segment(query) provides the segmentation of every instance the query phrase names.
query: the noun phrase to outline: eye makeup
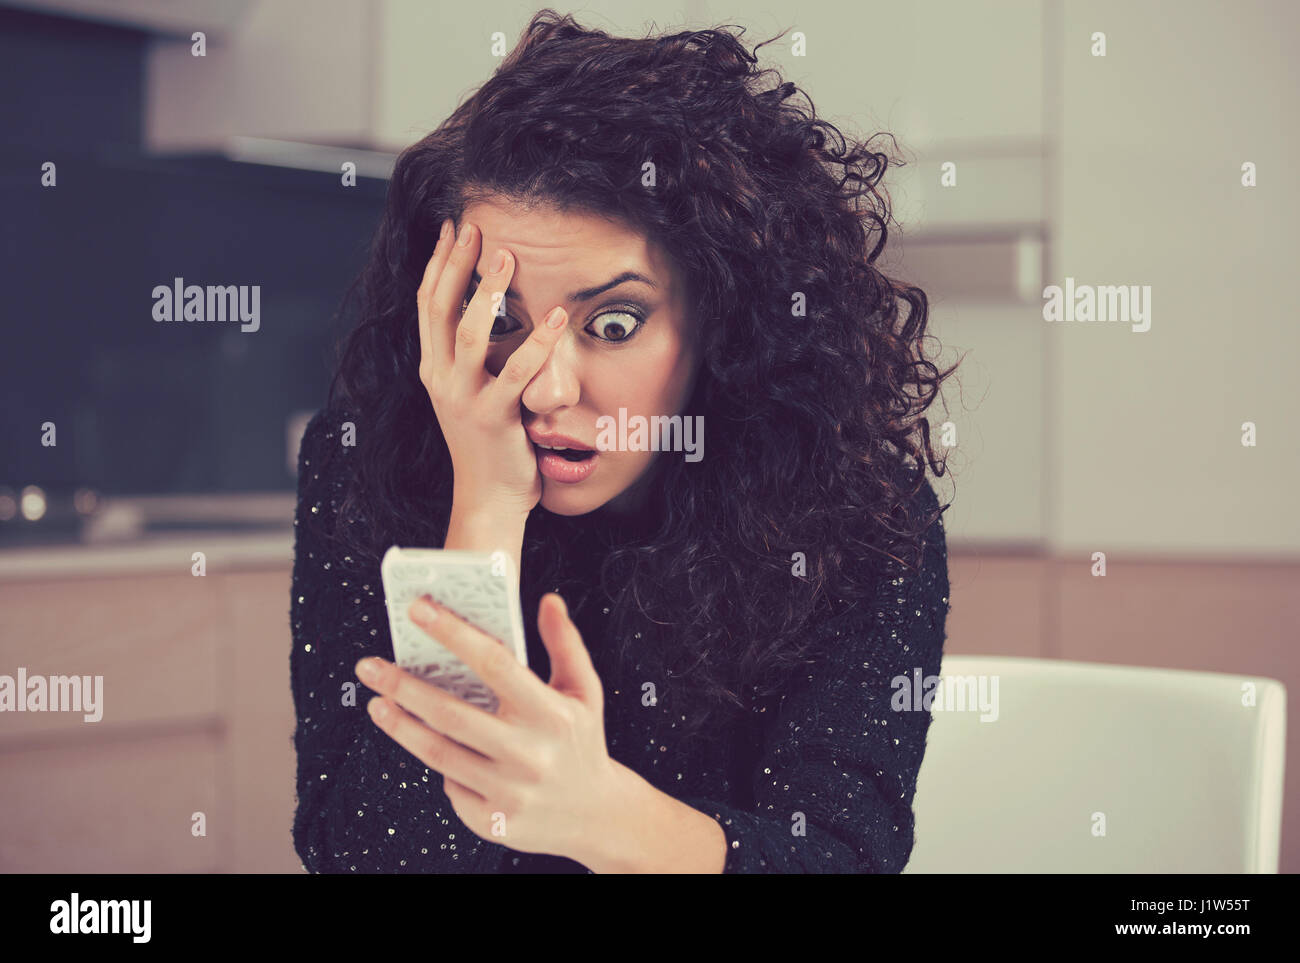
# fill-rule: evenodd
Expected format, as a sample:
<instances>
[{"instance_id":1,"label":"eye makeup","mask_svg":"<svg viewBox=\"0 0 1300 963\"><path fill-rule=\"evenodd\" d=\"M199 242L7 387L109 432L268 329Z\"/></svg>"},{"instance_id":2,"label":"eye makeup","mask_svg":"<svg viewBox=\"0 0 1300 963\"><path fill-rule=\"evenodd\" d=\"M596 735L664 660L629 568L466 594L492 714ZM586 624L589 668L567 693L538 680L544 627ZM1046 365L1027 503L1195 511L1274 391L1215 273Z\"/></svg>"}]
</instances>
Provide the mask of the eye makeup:
<instances>
[{"instance_id":1,"label":"eye makeup","mask_svg":"<svg viewBox=\"0 0 1300 963\"><path fill-rule=\"evenodd\" d=\"M642 302L631 300L604 304L593 313L584 328L597 343L610 346L624 344L633 339L645 325L652 309ZM630 329L630 333L620 339L611 339L602 337L591 330L593 324L608 315L624 315L635 319L635 323L623 326ZM490 342L499 343L523 329L524 325L506 312L494 319L493 330L489 335ZM633 272L625 272L606 284L577 293L591 296L581 300L590 300L604 291L630 280L642 281L656 288L652 282ZM467 298L472 299L483 279L476 269L472 277L472 285ZM499 321L513 322L516 326L503 331L495 330ZM508 288L505 300L507 305L511 297L518 298Z\"/></svg>"},{"instance_id":2,"label":"eye makeup","mask_svg":"<svg viewBox=\"0 0 1300 963\"><path fill-rule=\"evenodd\" d=\"M584 327L584 331L588 331L597 342L607 345L617 345L626 343L636 336L645 325L649 310L643 305L613 304L604 306L597 310ZM631 331L623 337L616 339L605 338L592 331L592 326L606 317L613 315L633 318L635 322L623 326ZM522 330L524 325L508 314L503 314L494 319L494 330L498 321L512 321L517 326L504 331L492 331L489 336L491 342L497 343Z\"/></svg>"}]
</instances>

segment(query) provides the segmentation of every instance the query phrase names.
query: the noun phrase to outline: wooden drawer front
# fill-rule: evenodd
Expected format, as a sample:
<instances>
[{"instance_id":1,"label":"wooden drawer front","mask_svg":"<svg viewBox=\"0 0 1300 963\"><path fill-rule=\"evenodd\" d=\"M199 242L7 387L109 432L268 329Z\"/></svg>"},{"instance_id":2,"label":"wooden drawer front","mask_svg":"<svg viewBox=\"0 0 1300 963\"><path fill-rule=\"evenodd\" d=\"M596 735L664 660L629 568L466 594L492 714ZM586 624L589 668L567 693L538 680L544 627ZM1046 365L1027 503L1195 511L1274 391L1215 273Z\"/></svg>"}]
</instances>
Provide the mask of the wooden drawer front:
<instances>
[{"instance_id":1,"label":"wooden drawer front","mask_svg":"<svg viewBox=\"0 0 1300 963\"><path fill-rule=\"evenodd\" d=\"M85 722L83 712L0 712L0 747L13 745L15 740L43 734L81 732L90 737L125 726L171 722L198 722L217 713L217 643L222 593L218 576L195 577L182 567L184 574L6 583L0 586L0 673L16 678L20 665L30 676L103 676L103 715L99 722Z\"/></svg>"},{"instance_id":2,"label":"wooden drawer front","mask_svg":"<svg viewBox=\"0 0 1300 963\"><path fill-rule=\"evenodd\" d=\"M0 751L0 873L180 873L221 871L229 846L229 804L219 796L220 733L212 729L147 738L95 740L66 746L52 745ZM198 810L206 815L206 837L193 837L191 815Z\"/></svg>"}]
</instances>

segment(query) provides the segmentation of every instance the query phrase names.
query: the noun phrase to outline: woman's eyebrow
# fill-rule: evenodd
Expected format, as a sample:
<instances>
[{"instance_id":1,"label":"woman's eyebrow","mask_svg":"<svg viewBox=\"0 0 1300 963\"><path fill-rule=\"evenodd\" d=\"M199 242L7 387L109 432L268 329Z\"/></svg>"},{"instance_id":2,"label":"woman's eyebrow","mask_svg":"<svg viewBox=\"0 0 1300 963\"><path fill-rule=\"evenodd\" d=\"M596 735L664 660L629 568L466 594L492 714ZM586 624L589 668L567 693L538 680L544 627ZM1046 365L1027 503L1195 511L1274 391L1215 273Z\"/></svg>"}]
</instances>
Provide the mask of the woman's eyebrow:
<instances>
[{"instance_id":1,"label":"woman's eyebrow","mask_svg":"<svg viewBox=\"0 0 1300 963\"><path fill-rule=\"evenodd\" d=\"M637 281L657 290L659 286L651 279L639 273L632 271L624 271L603 284L569 293L568 299L569 303L580 303L590 300L619 285L631 281ZM507 289L507 296L516 300L522 300L516 290L512 287ZM475 268L472 273L472 279L477 284L482 283L482 277Z\"/></svg>"}]
</instances>

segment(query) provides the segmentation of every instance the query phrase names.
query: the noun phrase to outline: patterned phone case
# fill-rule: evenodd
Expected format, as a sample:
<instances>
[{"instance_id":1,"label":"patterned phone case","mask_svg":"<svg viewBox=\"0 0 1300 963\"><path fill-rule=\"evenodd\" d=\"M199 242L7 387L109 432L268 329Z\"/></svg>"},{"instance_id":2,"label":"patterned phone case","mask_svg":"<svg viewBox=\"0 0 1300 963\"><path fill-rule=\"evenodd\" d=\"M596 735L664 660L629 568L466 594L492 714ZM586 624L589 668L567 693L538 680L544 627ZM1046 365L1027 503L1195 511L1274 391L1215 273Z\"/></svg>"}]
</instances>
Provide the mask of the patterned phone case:
<instances>
[{"instance_id":1,"label":"patterned phone case","mask_svg":"<svg viewBox=\"0 0 1300 963\"><path fill-rule=\"evenodd\" d=\"M522 665L527 666L527 655L516 578L511 558L503 552L493 553L435 549L406 549L395 546L388 548L380 566L396 663L411 673L493 714L499 705L496 695L455 655L410 621L406 611L415 599L425 594L509 647Z\"/></svg>"}]
</instances>

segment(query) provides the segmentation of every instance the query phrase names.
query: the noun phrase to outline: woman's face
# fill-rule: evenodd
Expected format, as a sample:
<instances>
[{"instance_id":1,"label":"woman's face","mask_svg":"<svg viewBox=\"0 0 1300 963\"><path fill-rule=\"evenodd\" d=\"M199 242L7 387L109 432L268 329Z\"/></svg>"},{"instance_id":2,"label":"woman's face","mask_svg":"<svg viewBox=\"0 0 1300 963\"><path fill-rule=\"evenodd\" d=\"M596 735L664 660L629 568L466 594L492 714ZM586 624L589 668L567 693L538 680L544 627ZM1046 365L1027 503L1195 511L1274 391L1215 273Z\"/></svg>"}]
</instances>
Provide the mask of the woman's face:
<instances>
[{"instance_id":1,"label":"woman's face","mask_svg":"<svg viewBox=\"0 0 1300 963\"><path fill-rule=\"evenodd\" d=\"M483 238L469 294L488 271L498 248L510 250L516 265L511 285L494 323L485 365L496 376L511 354L556 305L563 306L570 319L548 359L522 393L521 422L532 438L563 434L584 448L597 449L603 415L617 423L624 408L630 436L635 416L680 415L693 387L697 366L694 331L686 309L682 280L664 251L625 225L593 216L540 207L525 211L500 199L469 204L459 221L476 224ZM686 457L681 451L599 450L585 462L569 464L560 456L539 451L543 508L560 515L583 515L608 503L613 510L632 509L644 491L633 484L646 476L654 458ZM624 274L636 274L645 280L629 279L610 285Z\"/></svg>"}]
</instances>

